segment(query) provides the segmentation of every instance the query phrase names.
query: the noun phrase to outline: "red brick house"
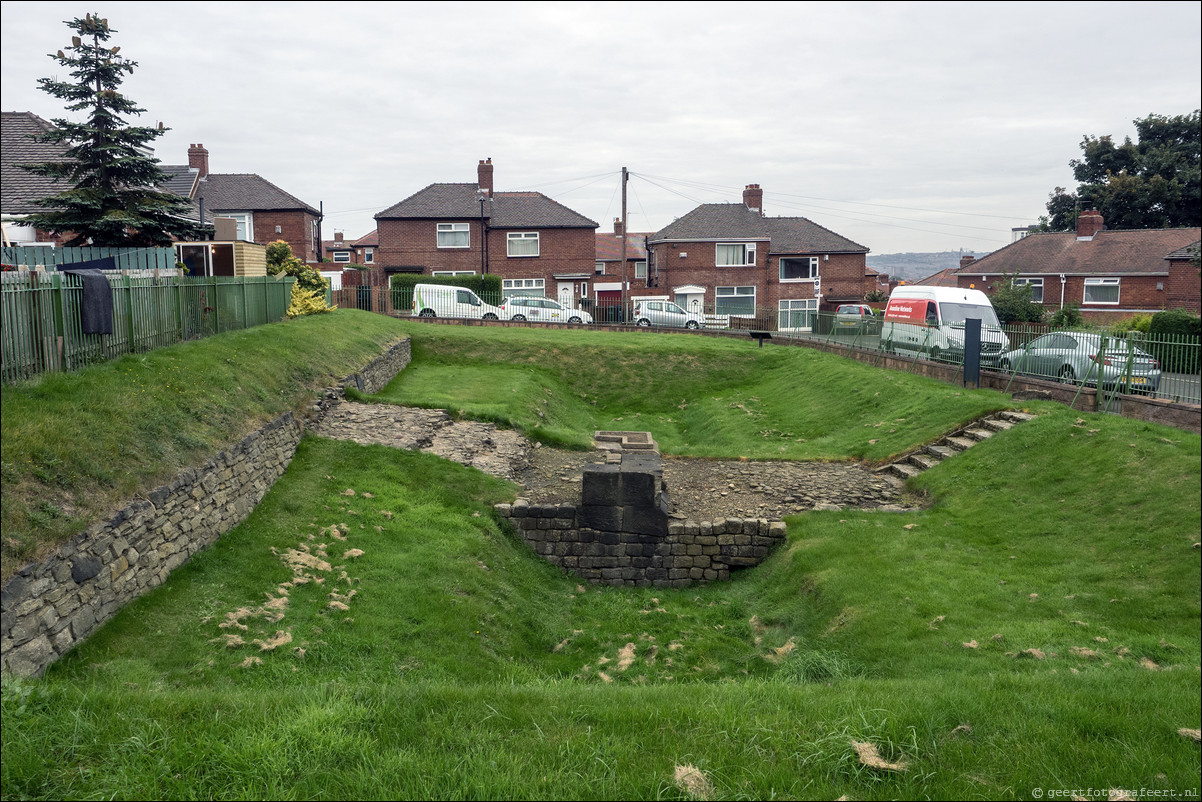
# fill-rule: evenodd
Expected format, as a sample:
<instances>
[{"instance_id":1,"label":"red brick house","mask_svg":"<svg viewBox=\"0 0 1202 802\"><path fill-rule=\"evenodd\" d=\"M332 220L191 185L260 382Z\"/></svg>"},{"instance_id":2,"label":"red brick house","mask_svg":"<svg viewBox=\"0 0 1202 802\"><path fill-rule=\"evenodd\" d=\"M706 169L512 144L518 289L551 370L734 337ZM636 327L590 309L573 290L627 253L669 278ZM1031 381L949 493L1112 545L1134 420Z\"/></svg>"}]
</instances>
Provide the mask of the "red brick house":
<instances>
[{"instance_id":1,"label":"red brick house","mask_svg":"<svg viewBox=\"0 0 1202 802\"><path fill-rule=\"evenodd\" d=\"M385 284L392 273L413 273L436 276L489 273L501 276L505 295L520 293L558 297L576 304L591 297L595 265L594 233L599 224L537 192L494 192L492 163L491 159L479 161L477 183L432 184L376 215L378 246L373 255L376 266L371 284Z\"/></svg>"},{"instance_id":2,"label":"red brick house","mask_svg":"<svg viewBox=\"0 0 1202 802\"><path fill-rule=\"evenodd\" d=\"M192 197L203 204L205 221L212 222L214 217L230 217L237 220L237 239L266 245L281 239L288 242L295 256L307 262L314 263L320 261L320 211L255 174L212 174L209 170L209 151L201 144L190 146L188 153L188 169L195 172L195 183Z\"/></svg>"},{"instance_id":3,"label":"red brick house","mask_svg":"<svg viewBox=\"0 0 1202 802\"><path fill-rule=\"evenodd\" d=\"M756 183L745 186L742 204L703 204L649 238L649 279L656 289L632 291L632 295L662 294L684 307L714 314L758 319L757 325L768 325L773 319L781 330L804 330L811 329L816 311L833 311L840 303L863 302L867 277L866 248L802 217L766 217L763 213L763 190Z\"/></svg>"},{"instance_id":4,"label":"red brick house","mask_svg":"<svg viewBox=\"0 0 1202 802\"><path fill-rule=\"evenodd\" d=\"M343 232L335 232L333 240L323 240L322 245L322 256L335 264L344 265L356 264L354 243L346 240Z\"/></svg>"},{"instance_id":5,"label":"red brick house","mask_svg":"<svg viewBox=\"0 0 1202 802\"><path fill-rule=\"evenodd\" d=\"M1108 322L1169 309L1185 308L1198 314L1202 290L1197 259L1201 228L1153 229L1118 231L1105 230L1103 217L1095 209L1080 214L1077 233L1032 233L978 260L965 259L955 276L960 288L977 288L990 294L1005 277L1031 286L1034 300L1043 304L1049 314L1070 304L1079 307L1083 317L1095 322Z\"/></svg>"},{"instance_id":6,"label":"red brick house","mask_svg":"<svg viewBox=\"0 0 1202 802\"><path fill-rule=\"evenodd\" d=\"M648 275L648 260L647 241L651 233L626 232L622 219L614 219L614 233L595 233L595 256L594 301L607 306L620 306L623 276L622 257L623 238L626 246L626 264L625 277L630 293L656 286Z\"/></svg>"},{"instance_id":7,"label":"red brick house","mask_svg":"<svg viewBox=\"0 0 1202 802\"><path fill-rule=\"evenodd\" d=\"M352 264L367 266L373 266L376 262L375 255L378 248L378 231L374 229L369 233L351 243L353 250Z\"/></svg>"}]
</instances>

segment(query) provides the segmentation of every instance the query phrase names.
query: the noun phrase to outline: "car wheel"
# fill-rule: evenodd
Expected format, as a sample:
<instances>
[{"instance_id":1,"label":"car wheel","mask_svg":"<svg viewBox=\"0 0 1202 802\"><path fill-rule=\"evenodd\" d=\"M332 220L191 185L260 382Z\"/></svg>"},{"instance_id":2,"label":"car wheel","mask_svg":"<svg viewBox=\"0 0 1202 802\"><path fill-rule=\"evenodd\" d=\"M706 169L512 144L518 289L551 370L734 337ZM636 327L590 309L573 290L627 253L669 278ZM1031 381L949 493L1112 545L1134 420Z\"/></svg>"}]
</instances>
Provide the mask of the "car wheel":
<instances>
[{"instance_id":1,"label":"car wheel","mask_svg":"<svg viewBox=\"0 0 1202 802\"><path fill-rule=\"evenodd\" d=\"M937 362L941 361L942 354L941 350L937 347L931 349L931 360Z\"/></svg>"},{"instance_id":2,"label":"car wheel","mask_svg":"<svg viewBox=\"0 0 1202 802\"><path fill-rule=\"evenodd\" d=\"M492 313L487 313L482 316L484 320L494 321L498 320L497 314Z\"/></svg>"},{"instance_id":3,"label":"car wheel","mask_svg":"<svg viewBox=\"0 0 1202 802\"><path fill-rule=\"evenodd\" d=\"M693 330L697 330L699 327L699 322L690 320L686 324L686 328Z\"/></svg>"},{"instance_id":4,"label":"car wheel","mask_svg":"<svg viewBox=\"0 0 1202 802\"><path fill-rule=\"evenodd\" d=\"M511 320L517 322L526 322L527 319L526 316L520 314L512 316Z\"/></svg>"},{"instance_id":5,"label":"car wheel","mask_svg":"<svg viewBox=\"0 0 1202 802\"><path fill-rule=\"evenodd\" d=\"M647 328L645 327L650 327L651 324L649 320L645 318L640 318L637 322L637 326Z\"/></svg>"},{"instance_id":6,"label":"car wheel","mask_svg":"<svg viewBox=\"0 0 1202 802\"><path fill-rule=\"evenodd\" d=\"M1072 384L1076 382L1075 372L1071 366L1065 365L1060 370L1058 375L1061 382Z\"/></svg>"},{"instance_id":7,"label":"car wheel","mask_svg":"<svg viewBox=\"0 0 1202 802\"><path fill-rule=\"evenodd\" d=\"M421 310L418 317L427 318L432 318L436 317L436 312L432 309L427 308Z\"/></svg>"},{"instance_id":8,"label":"car wheel","mask_svg":"<svg viewBox=\"0 0 1202 802\"><path fill-rule=\"evenodd\" d=\"M572 324L582 324L582 319L578 316L572 316L568 322Z\"/></svg>"},{"instance_id":9,"label":"car wheel","mask_svg":"<svg viewBox=\"0 0 1202 802\"><path fill-rule=\"evenodd\" d=\"M999 369L1003 372L1010 372L1011 367L1009 359L1002 359L999 363Z\"/></svg>"}]
</instances>

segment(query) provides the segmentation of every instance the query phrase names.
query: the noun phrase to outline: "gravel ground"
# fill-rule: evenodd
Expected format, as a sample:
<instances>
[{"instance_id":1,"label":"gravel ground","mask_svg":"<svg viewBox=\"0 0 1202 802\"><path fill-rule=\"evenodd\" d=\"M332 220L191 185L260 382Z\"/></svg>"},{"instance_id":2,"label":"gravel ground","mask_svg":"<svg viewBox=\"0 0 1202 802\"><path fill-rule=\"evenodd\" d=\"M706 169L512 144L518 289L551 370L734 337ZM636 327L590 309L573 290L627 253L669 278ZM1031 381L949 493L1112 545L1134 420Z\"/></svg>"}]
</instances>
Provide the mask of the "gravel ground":
<instances>
[{"instance_id":1,"label":"gravel ground","mask_svg":"<svg viewBox=\"0 0 1202 802\"><path fill-rule=\"evenodd\" d=\"M918 500L903 494L900 480L873 473L854 463L789 462L722 460L664 457L664 479L673 515L693 520L710 520L727 517L760 517L772 519L813 509L854 508L906 509L920 506ZM536 445L530 452L528 462L514 477L526 489L524 497L533 503L578 502L584 464L604 461L604 451L572 452Z\"/></svg>"}]
</instances>

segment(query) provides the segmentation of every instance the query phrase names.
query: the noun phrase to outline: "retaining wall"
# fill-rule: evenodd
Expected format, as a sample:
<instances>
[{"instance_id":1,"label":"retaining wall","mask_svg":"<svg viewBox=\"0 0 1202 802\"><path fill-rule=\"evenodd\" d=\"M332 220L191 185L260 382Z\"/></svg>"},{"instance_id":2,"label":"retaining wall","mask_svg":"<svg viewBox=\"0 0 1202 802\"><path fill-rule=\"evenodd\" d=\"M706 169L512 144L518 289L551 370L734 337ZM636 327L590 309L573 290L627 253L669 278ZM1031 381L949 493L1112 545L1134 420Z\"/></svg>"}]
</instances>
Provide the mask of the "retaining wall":
<instances>
[{"instance_id":1,"label":"retaining wall","mask_svg":"<svg viewBox=\"0 0 1202 802\"><path fill-rule=\"evenodd\" d=\"M40 675L46 667L87 637L129 602L164 582L170 573L246 518L289 465L303 432L301 425L290 411L253 433L199 468L182 471L172 482L155 489L146 498L133 501L104 522L93 525L42 562L26 566L5 583L0 593L0 670L22 676ZM344 382L370 393L376 392L409 363L411 350L408 336Z\"/></svg>"},{"instance_id":2,"label":"retaining wall","mask_svg":"<svg viewBox=\"0 0 1202 802\"><path fill-rule=\"evenodd\" d=\"M534 551L549 562L596 584L667 587L680 587L729 579L731 570L757 565L765 559L773 547L785 540L786 528L783 522L760 519L724 519L703 522L670 521L662 534L640 534L629 532L607 532L580 526L575 505L528 505L520 503L495 505L498 515L509 520L517 532Z\"/></svg>"}]
</instances>

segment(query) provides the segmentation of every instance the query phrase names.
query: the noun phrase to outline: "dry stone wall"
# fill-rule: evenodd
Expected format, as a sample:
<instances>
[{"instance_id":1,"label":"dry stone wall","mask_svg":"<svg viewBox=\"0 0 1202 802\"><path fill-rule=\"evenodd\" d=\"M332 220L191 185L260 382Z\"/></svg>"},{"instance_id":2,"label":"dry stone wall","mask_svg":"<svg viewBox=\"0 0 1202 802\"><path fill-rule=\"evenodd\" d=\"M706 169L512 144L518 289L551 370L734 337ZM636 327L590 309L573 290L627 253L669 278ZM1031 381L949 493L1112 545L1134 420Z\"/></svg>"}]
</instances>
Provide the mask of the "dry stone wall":
<instances>
[{"instance_id":1,"label":"dry stone wall","mask_svg":"<svg viewBox=\"0 0 1202 802\"><path fill-rule=\"evenodd\" d=\"M302 426L289 411L198 468L182 471L172 482L125 506L108 520L94 525L40 563L26 566L5 583L0 593L0 670L22 676L36 675L107 621L127 603L163 583L171 572L246 518L288 466L302 435ZM368 392L376 392L410 362L410 338L406 338L345 382Z\"/></svg>"}]
</instances>

